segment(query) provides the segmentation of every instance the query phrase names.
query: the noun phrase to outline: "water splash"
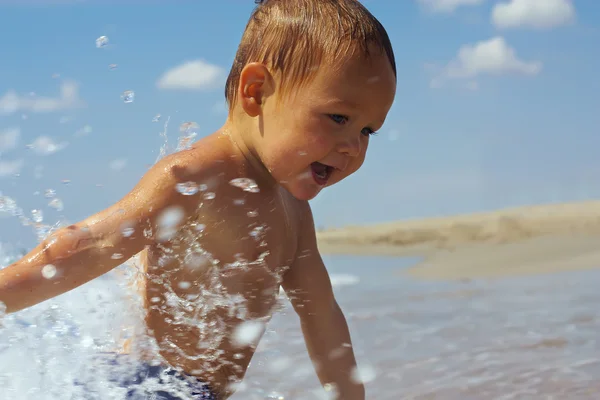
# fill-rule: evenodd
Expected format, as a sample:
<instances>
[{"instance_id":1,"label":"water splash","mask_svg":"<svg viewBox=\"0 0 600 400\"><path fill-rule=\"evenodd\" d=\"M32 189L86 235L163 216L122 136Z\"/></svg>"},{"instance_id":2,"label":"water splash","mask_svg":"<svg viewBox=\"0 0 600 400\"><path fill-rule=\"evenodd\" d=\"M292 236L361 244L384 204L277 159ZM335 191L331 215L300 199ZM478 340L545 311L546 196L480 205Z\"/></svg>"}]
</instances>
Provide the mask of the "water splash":
<instances>
[{"instance_id":1,"label":"water splash","mask_svg":"<svg viewBox=\"0 0 600 400\"><path fill-rule=\"evenodd\" d=\"M189 196L197 194L200 190L199 184L195 183L197 182L188 181L188 182L177 183L176 186L176 190L180 193L184 195Z\"/></svg>"},{"instance_id":2,"label":"water splash","mask_svg":"<svg viewBox=\"0 0 600 400\"><path fill-rule=\"evenodd\" d=\"M125 90L121 95L121 99L122 99L124 103L133 103L135 99L135 92L131 90Z\"/></svg>"},{"instance_id":3,"label":"water splash","mask_svg":"<svg viewBox=\"0 0 600 400\"><path fill-rule=\"evenodd\" d=\"M48 203L48 206L56 210L57 211L63 211L64 207L64 205L61 199L55 198Z\"/></svg>"},{"instance_id":4,"label":"water splash","mask_svg":"<svg viewBox=\"0 0 600 400\"><path fill-rule=\"evenodd\" d=\"M261 191L255 181L249 178L236 178L234 179L233 179L229 182L231 186L237 187L241 189L245 192L253 193L257 193Z\"/></svg>"},{"instance_id":5,"label":"water splash","mask_svg":"<svg viewBox=\"0 0 600 400\"><path fill-rule=\"evenodd\" d=\"M234 331L232 337L232 343L239 347L245 347L256 346L263 333L266 328L265 323L262 321L249 320L251 321L245 321L238 325Z\"/></svg>"},{"instance_id":6,"label":"water splash","mask_svg":"<svg viewBox=\"0 0 600 400\"><path fill-rule=\"evenodd\" d=\"M104 48L108 46L109 44L109 38L106 36L101 36L97 38L95 42L97 48Z\"/></svg>"},{"instance_id":7,"label":"water splash","mask_svg":"<svg viewBox=\"0 0 600 400\"><path fill-rule=\"evenodd\" d=\"M199 125L195 122L185 122L180 125L180 136L178 140L178 144L176 150L177 151L181 151L190 149L193 141L197 136L199 132Z\"/></svg>"}]
</instances>

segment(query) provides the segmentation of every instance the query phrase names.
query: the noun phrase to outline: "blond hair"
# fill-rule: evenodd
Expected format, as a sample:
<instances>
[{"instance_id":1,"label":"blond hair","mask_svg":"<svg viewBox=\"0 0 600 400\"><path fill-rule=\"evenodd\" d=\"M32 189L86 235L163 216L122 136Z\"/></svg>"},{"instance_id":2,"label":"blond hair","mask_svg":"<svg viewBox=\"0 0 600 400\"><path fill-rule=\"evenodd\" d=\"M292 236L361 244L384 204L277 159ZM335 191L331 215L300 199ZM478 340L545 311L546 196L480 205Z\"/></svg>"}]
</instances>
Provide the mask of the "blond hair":
<instances>
[{"instance_id":1,"label":"blond hair","mask_svg":"<svg viewBox=\"0 0 600 400\"><path fill-rule=\"evenodd\" d=\"M396 68L394 54L387 32L379 21L357 0L256 0L257 6L252 13L243 35L225 87L225 96L230 109L235 105L241 72L246 64L253 62L259 62L268 66L272 71L282 76L279 89L285 91L308 81L320 66L328 62L328 66L339 65L349 58L357 54L369 57L373 48L386 54L396 76Z\"/></svg>"}]
</instances>

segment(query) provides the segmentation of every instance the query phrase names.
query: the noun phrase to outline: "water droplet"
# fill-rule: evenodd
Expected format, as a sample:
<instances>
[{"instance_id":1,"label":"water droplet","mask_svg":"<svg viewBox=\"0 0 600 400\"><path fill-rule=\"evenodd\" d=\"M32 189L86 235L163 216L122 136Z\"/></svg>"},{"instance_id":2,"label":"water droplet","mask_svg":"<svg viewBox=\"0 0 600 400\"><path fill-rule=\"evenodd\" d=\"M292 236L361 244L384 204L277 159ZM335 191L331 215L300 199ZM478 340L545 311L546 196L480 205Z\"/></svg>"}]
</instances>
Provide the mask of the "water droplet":
<instances>
[{"instance_id":1,"label":"water droplet","mask_svg":"<svg viewBox=\"0 0 600 400\"><path fill-rule=\"evenodd\" d=\"M201 232L203 232L205 230L206 226L205 224L197 224L195 227L196 231Z\"/></svg>"},{"instance_id":2,"label":"water droplet","mask_svg":"<svg viewBox=\"0 0 600 400\"><path fill-rule=\"evenodd\" d=\"M233 356L234 359L239 359L237 360L244 358L244 354L242 353L235 353Z\"/></svg>"},{"instance_id":3,"label":"water droplet","mask_svg":"<svg viewBox=\"0 0 600 400\"><path fill-rule=\"evenodd\" d=\"M206 200L212 200L216 198L216 197L215 193L211 192L208 192L204 194L203 198Z\"/></svg>"},{"instance_id":4,"label":"water droplet","mask_svg":"<svg viewBox=\"0 0 600 400\"><path fill-rule=\"evenodd\" d=\"M196 182L188 181L189 182L177 183L176 186L176 190L180 193L184 195L194 195L198 193L199 191L199 186Z\"/></svg>"},{"instance_id":5,"label":"water droplet","mask_svg":"<svg viewBox=\"0 0 600 400\"><path fill-rule=\"evenodd\" d=\"M201 254L191 252L186 255L184 259L184 263L188 268L195 269L203 269L209 266L210 260L205 256Z\"/></svg>"},{"instance_id":6,"label":"water droplet","mask_svg":"<svg viewBox=\"0 0 600 400\"><path fill-rule=\"evenodd\" d=\"M257 226L251 230L250 235L252 237L256 240L260 240L264 232L264 226Z\"/></svg>"},{"instance_id":7,"label":"water droplet","mask_svg":"<svg viewBox=\"0 0 600 400\"><path fill-rule=\"evenodd\" d=\"M122 92L121 99L122 99L124 103L132 103L135 99L135 95L134 91L130 90L129 90Z\"/></svg>"},{"instance_id":8,"label":"water droplet","mask_svg":"<svg viewBox=\"0 0 600 400\"><path fill-rule=\"evenodd\" d=\"M157 240L161 242L170 240L177 232L178 225L183 221L185 214L182 208L174 206L175 207L170 207L163 211L159 217L157 223L158 227L157 236Z\"/></svg>"},{"instance_id":9,"label":"water droplet","mask_svg":"<svg viewBox=\"0 0 600 400\"><path fill-rule=\"evenodd\" d=\"M179 282L178 287L185 290L190 288L191 287L191 283L190 282L182 281L183 282Z\"/></svg>"},{"instance_id":10,"label":"water droplet","mask_svg":"<svg viewBox=\"0 0 600 400\"><path fill-rule=\"evenodd\" d=\"M151 238L153 234L152 228L147 228L143 230L143 234L145 238Z\"/></svg>"},{"instance_id":11,"label":"water droplet","mask_svg":"<svg viewBox=\"0 0 600 400\"><path fill-rule=\"evenodd\" d=\"M298 155L302 156L306 156L308 153L305 151L300 151L299 150Z\"/></svg>"},{"instance_id":12,"label":"water droplet","mask_svg":"<svg viewBox=\"0 0 600 400\"><path fill-rule=\"evenodd\" d=\"M37 236L39 240L43 240L50 232L52 228L48 225L42 224L37 223L39 224L36 224L34 229Z\"/></svg>"},{"instance_id":13,"label":"water droplet","mask_svg":"<svg viewBox=\"0 0 600 400\"><path fill-rule=\"evenodd\" d=\"M71 180L67 179L62 179L61 182L62 184L67 185L71 183Z\"/></svg>"},{"instance_id":14,"label":"water droplet","mask_svg":"<svg viewBox=\"0 0 600 400\"><path fill-rule=\"evenodd\" d=\"M238 325L234 330L232 340L233 344L239 347L243 347L255 345L263 334L266 325L262 322L254 320L255 321L250 321L245 321Z\"/></svg>"},{"instance_id":15,"label":"water droplet","mask_svg":"<svg viewBox=\"0 0 600 400\"><path fill-rule=\"evenodd\" d=\"M64 207L63 201L58 198L54 198L49 202L48 206L58 211L63 211Z\"/></svg>"},{"instance_id":16,"label":"water droplet","mask_svg":"<svg viewBox=\"0 0 600 400\"><path fill-rule=\"evenodd\" d=\"M111 259L118 260L118 259L122 259L124 256L120 253L113 253L111 257Z\"/></svg>"},{"instance_id":17,"label":"water droplet","mask_svg":"<svg viewBox=\"0 0 600 400\"><path fill-rule=\"evenodd\" d=\"M157 303L160 302L160 298L158 297L153 297L149 300L153 303Z\"/></svg>"},{"instance_id":18,"label":"water droplet","mask_svg":"<svg viewBox=\"0 0 600 400\"><path fill-rule=\"evenodd\" d=\"M340 398L339 395L337 387L334 383L327 383L323 385L323 388L325 392L325 396L322 398L325 400L334 400Z\"/></svg>"},{"instance_id":19,"label":"water droplet","mask_svg":"<svg viewBox=\"0 0 600 400\"><path fill-rule=\"evenodd\" d=\"M254 218L258 216L258 211L254 210L252 210L247 212L247 216L251 218Z\"/></svg>"},{"instance_id":20,"label":"water droplet","mask_svg":"<svg viewBox=\"0 0 600 400\"><path fill-rule=\"evenodd\" d=\"M122 232L123 237L131 237L135 231L134 228L128 227L127 227L123 229L122 230L121 234Z\"/></svg>"},{"instance_id":21,"label":"water droplet","mask_svg":"<svg viewBox=\"0 0 600 400\"><path fill-rule=\"evenodd\" d=\"M159 122L161 118L161 114L157 114L153 117L152 122Z\"/></svg>"},{"instance_id":22,"label":"water droplet","mask_svg":"<svg viewBox=\"0 0 600 400\"><path fill-rule=\"evenodd\" d=\"M11 198L7 196L1 196L0 194L0 212L5 212L9 213L13 216L18 216L22 214L22 210L18 207L16 201L15 201Z\"/></svg>"},{"instance_id":23,"label":"water droplet","mask_svg":"<svg viewBox=\"0 0 600 400\"><path fill-rule=\"evenodd\" d=\"M195 122L185 122L180 125L180 135L176 151L180 151L189 149L194 138L198 135L199 129L199 125Z\"/></svg>"},{"instance_id":24,"label":"water droplet","mask_svg":"<svg viewBox=\"0 0 600 400\"><path fill-rule=\"evenodd\" d=\"M266 399L271 400L285 400L285 398L283 394L273 391L274 392L270 392L266 397Z\"/></svg>"},{"instance_id":25,"label":"water droplet","mask_svg":"<svg viewBox=\"0 0 600 400\"><path fill-rule=\"evenodd\" d=\"M240 188L244 191L247 192L253 193L257 193L260 191L256 182L251 179L247 178L235 178L229 182L232 186Z\"/></svg>"},{"instance_id":26,"label":"water droplet","mask_svg":"<svg viewBox=\"0 0 600 400\"><path fill-rule=\"evenodd\" d=\"M40 210L35 209L31 211L32 218L34 222L39 223L43 222L43 212Z\"/></svg>"},{"instance_id":27,"label":"water droplet","mask_svg":"<svg viewBox=\"0 0 600 400\"><path fill-rule=\"evenodd\" d=\"M172 228L176 226L183 220L184 216L184 210L180 207L174 206L168 208L164 210L158 218L158 228Z\"/></svg>"},{"instance_id":28,"label":"water droplet","mask_svg":"<svg viewBox=\"0 0 600 400\"><path fill-rule=\"evenodd\" d=\"M83 347L90 347L94 344L94 340L93 337L87 335L82 338L81 342L80 342Z\"/></svg>"},{"instance_id":29,"label":"water droplet","mask_svg":"<svg viewBox=\"0 0 600 400\"><path fill-rule=\"evenodd\" d=\"M113 63L114 64L109 64L109 70L116 70L118 67L118 65Z\"/></svg>"},{"instance_id":30,"label":"water droplet","mask_svg":"<svg viewBox=\"0 0 600 400\"><path fill-rule=\"evenodd\" d=\"M109 45L109 40L107 36L101 36L96 39L96 47L99 48L103 48Z\"/></svg>"},{"instance_id":31,"label":"water droplet","mask_svg":"<svg viewBox=\"0 0 600 400\"><path fill-rule=\"evenodd\" d=\"M56 274L57 270L55 266L51 264L48 264L43 267L41 271L42 275L45 279L52 279Z\"/></svg>"},{"instance_id":32,"label":"water droplet","mask_svg":"<svg viewBox=\"0 0 600 400\"><path fill-rule=\"evenodd\" d=\"M365 365L360 367L354 367L351 372L351 379L358 384L362 384L372 382L376 377L376 372L374 368L370 366Z\"/></svg>"},{"instance_id":33,"label":"water droplet","mask_svg":"<svg viewBox=\"0 0 600 400\"><path fill-rule=\"evenodd\" d=\"M245 204L245 199L234 199L233 204L239 206L240 206Z\"/></svg>"},{"instance_id":34,"label":"water droplet","mask_svg":"<svg viewBox=\"0 0 600 400\"><path fill-rule=\"evenodd\" d=\"M45 192L45 197L47 198L51 198L55 197L56 193L56 191L52 189L46 189Z\"/></svg>"},{"instance_id":35,"label":"water droplet","mask_svg":"<svg viewBox=\"0 0 600 400\"><path fill-rule=\"evenodd\" d=\"M208 190L208 185L204 184L200 184L199 187L199 191L204 192L207 190Z\"/></svg>"}]
</instances>

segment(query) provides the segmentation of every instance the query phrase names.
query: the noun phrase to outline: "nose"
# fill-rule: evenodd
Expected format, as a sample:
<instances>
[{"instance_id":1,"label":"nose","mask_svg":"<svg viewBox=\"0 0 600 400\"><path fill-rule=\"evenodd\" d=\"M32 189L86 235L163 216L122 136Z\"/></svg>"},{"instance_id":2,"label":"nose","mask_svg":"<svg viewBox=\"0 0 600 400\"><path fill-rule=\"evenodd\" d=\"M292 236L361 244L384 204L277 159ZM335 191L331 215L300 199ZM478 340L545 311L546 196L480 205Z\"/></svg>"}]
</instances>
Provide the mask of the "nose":
<instances>
[{"instance_id":1,"label":"nose","mask_svg":"<svg viewBox=\"0 0 600 400\"><path fill-rule=\"evenodd\" d=\"M349 135L342 139L337 150L341 153L353 157L357 157L361 152L361 137L353 135Z\"/></svg>"}]
</instances>

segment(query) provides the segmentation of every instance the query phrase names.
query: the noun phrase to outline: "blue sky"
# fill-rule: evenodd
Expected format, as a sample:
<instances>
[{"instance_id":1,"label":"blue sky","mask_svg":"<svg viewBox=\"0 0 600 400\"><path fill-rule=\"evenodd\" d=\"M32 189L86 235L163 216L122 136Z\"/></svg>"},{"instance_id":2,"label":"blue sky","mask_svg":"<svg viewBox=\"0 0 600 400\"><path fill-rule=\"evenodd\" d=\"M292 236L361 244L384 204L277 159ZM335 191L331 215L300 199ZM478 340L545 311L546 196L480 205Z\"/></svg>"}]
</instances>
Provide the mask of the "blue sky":
<instances>
[{"instance_id":1,"label":"blue sky","mask_svg":"<svg viewBox=\"0 0 600 400\"><path fill-rule=\"evenodd\" d=\"M485 210L522 204L587 199L599 196L600 84L596 74L600 69L600 2L592 0L567 1L563 0L368 0L363 1L388 29L396 54L399 78L397 99L380 134L372 139L365 165L356 175L323 192L313 203L317 226L336 226ZM15 199L24 210L42 209L49 224L62 217L74 222L113 203L127 193L156 158L163 141L159 134L170 115L169 143L176 141L179 123L197 121L204 136L221 126L225 118L223 84L254 1L250 0L196 1L14 1L0 0L0 192ZM31 229L22 227L14 217L0 217L0 241L27 247L36 241ZM54 188L65 207L61 213L49 207L43 191ZM135 91L135 101L125 105L120 96L126 89ZM107 48L97 48L94 41L104 34L110 39ZM156 114L161 114L161 122L151 122Z\"/></svg>"}]
</instances>

